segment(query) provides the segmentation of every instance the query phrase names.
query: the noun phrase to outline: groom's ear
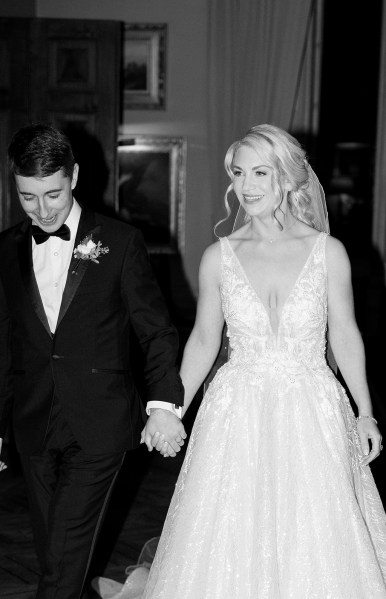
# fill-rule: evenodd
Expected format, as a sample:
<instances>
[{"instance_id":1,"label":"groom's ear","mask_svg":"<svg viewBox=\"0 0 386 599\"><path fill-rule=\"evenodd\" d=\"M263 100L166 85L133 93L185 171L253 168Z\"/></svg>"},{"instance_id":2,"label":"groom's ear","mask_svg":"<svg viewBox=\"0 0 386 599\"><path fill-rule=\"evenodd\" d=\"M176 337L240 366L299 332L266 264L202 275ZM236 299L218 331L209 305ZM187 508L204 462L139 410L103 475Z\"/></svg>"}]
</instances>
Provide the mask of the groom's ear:
<instances>
[{"instance_id":1,"label":"groom's ear","mask_svg":"<svg viewBox=\"0 0 386 599\"><path fill-rule=\"evenodd\" d=\"M74 165L71 183L71 189L73 190L76 186L78 178L79 171L79 167L78 163L75 163Z\"/></svg>"}]
</instances>

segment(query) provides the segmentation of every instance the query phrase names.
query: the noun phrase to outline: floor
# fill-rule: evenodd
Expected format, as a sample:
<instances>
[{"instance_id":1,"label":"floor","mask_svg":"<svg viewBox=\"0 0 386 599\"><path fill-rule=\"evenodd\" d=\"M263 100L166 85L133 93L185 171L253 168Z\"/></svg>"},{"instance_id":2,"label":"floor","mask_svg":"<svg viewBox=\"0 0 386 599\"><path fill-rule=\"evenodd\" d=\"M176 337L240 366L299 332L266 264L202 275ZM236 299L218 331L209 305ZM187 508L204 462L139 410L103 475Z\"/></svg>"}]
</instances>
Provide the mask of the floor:
<instances>
[{"instance_id":1,"label":"floor","mask_svg":"<svg viewBox=\"0 0 386 599\"><path fill-rule=\"evenodd\" d=\"M91 569L91 576L101 575L123 582L125 578L125 567L136 563L143 545L150 539L159 536L183 458L182 453L175 459L165 459L154 452L149 454L144 447L130 453L126 460L117 483L96 549ZM12 467L0 473L0 598L5 599L33 599L38 579L38 564L34 548L24 483L16 462ZM91 599L96 596L89 587L84 599Z\"/></svg>"}]
</instances>

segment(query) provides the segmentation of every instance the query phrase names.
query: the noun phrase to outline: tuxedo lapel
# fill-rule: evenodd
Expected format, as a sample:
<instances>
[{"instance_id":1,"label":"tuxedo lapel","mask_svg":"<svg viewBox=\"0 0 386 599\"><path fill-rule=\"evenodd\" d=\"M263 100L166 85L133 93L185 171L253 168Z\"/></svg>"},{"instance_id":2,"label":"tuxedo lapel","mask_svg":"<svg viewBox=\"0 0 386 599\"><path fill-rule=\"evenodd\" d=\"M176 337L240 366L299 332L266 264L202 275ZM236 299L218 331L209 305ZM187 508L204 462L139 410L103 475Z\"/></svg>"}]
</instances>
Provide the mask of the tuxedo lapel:
<instances>
[{"instance_id":1,"label":"tuxedo lapel","mask_svg":"<svg viewBox=\"0 0 386 599\"><path fill-rule=\"evenodd\" d=\"M63 293L58 319L57 326L58 327L69 307L84 276L89 265L90 260L78 260L73 254L70 264L67 276L66 283ZM77 247L86 236L92 234L96 240L100 231L101 225L96 225L95 220L95 213L92 212L82 207L82 211L75 240L74 249Z\"/></svg>"},{"instance_id":2,"label":"tuxedo lapel","mask_svg":"<svg viewBox=\"0 0 386 599\"><path fill-rule=\"evenodd\" d=\"M17 246L20 271L23 282L31 301L33 307L39 319L51 337L51 333L48 321L40 294L33 268L32 251L31 220L27 219L22 225L19 231L16 235L16 242Z\"/></svg>"}]
</instances>

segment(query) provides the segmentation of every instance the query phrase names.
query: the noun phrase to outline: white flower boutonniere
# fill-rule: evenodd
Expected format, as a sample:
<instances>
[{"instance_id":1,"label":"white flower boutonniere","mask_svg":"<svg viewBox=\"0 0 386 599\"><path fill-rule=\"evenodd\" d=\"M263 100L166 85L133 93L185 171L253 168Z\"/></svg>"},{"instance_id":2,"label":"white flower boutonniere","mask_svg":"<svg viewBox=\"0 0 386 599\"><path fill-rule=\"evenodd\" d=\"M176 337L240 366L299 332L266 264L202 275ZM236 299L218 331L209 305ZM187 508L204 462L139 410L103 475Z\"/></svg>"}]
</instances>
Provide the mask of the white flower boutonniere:
<instances>
[{"instance_id":1,"label":"white flower boutonniere","mask_svg":"<svg viewBox=\"0 0 386 599\"><path fill-rule=\"evenodd\" d=\"M109 249L107 246L103 247L101 241L95 242L94 241L91 234L86 236L74 250L74 255L76 259L77 257L77 262L71 274L76 274L76 272L81 260L90 260L95 263L99 263L98 256L109 253Z\"/></svg>"}]
</instances>

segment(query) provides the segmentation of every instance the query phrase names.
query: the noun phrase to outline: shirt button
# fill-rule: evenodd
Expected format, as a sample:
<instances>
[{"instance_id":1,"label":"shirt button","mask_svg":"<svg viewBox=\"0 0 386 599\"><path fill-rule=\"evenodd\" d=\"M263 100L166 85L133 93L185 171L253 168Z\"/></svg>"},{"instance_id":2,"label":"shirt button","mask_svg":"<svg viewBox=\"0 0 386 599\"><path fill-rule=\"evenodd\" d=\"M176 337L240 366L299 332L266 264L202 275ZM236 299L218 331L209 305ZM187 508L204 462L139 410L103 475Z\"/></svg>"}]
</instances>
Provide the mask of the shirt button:
<instances>
[{"instance_id":1,"label":"shirt button","mask_svg":"<svg viewBox=\"0 0 386 599\"><path fill-rule=\"evenodd\" d=\"M54 287L58 287L58 282L55 282L54 285Z\"/></svg>"},{"instance_id":2,"label":"shirt button","mask_svg":"<svg viewBox=\"0 0 386 599\"><path fill-rule=\"evenodd\" d=\"M58 250L57 252L56 250L54 253L54 256L58 256L59 254Z\"/></svg>"}]
</instances>

